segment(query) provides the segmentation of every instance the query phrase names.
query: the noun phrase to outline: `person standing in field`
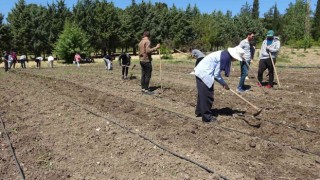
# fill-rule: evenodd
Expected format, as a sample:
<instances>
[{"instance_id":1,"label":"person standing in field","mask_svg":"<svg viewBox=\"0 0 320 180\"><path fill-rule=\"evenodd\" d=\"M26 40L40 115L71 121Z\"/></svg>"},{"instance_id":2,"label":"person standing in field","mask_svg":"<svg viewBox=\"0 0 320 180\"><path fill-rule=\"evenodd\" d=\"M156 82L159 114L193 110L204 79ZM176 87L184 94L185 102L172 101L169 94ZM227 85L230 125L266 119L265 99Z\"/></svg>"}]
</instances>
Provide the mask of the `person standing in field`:
<instances>
[{"instance_id":1,"label":"person standing in field","mask_svg":"<svg viewBox=\"0 0 320 180\"><path fill-rule=\"evenodd\" d=\"M128 71L130 66L131 60L131 55L130 57L129 53L122 53L119 57L119 65L122 66L122 79L128 79Z\"/></svg>"},{"instance_id":2,"label":"person standing in field","mask_svg":"<svg viewBox=\"0 0 320 180\"><path fill-rule=\"evenodd\" d=\"M152 48L151 49L150 35L149 31L145 31L143 34L143 37L138 46L139 48L139 57L141 68L141 83L142 93L150 95L154 94L151 90L150 92L149 85L150 81L152 72L152 52L155 51L160 48L160 44L157 44L156 47Z\"/></svg>"},{"instance_id":3,"label":"person standing in field","mask_svg":"<svg viewBox=\"0 0 320 180\"><path fill-rule=\"evenodd\" d=\"M74 57L74 61L77 65L78 68L80 68L81 55L80 57L79 53L76 53Z\"/></svg>"},{"instance_id":4,"label":"person standing in field","mask_svg":"<svg viewBox=\"0 0 320 180\"><path fill-rule=\"evenodd\" d=\"M274 32L273 30L269 30L267 33L267 37L263 42L261 47L260 54L259 58L260 58L259 64L258 75L258 79L260 83L256 84L260 87L263 79L263 74L266 69L268 69L269 75L269 81L267 86L265 87L269 89L273 87L274 75L274 69L270 55L271 55L274 62L275 63L276 62L276 58L280 49L280 41L279 37L274 36Z\"/></svg>"},{"instance_id":5,"label":"person standing in field","mask_svg":"<svg viewBox=\"0 0 320 180\"><path fill-rule=\"evenodd\" d=\"M6 50L5 52L4 50L3 58L4 62L4 66L5 72L7 72L9 68L9 61L8 63L9 59L9 55Z\"/></svg>"},{"instance_id":6,"label":"person standing in field","mask_svg":"<svg viewBox=\"0 0 320 180\"><path fill-rule=\"evenodd\" d=\"M237 60L242 61L242 56L244 53L243 49L238 46L234 48L228 48L228 50L212 52L212 53L204 57L194 69L195 71L196 80L198 96L197 97L197 103L195 111L196 117L202 117L202 122L207 122L216 121L216 118L212 116L212 112L211 109L213 104L214 98L214 81L218 81L222 85L224 89L229 90L229 87L222 77L221 75L221 71L224 71L227 78L230 74L231 62Z\"/></svg>"},{"instance_id":7,"label":"person standing in field","mask_svg":"<svg viewBox=\"0 0 320 180\"><path fill-rule=\"evenodd\" d=\"M26 69L26 55L21 55L20 58L21 68Z\"/></svg>"},{"instance_id":8,"label":"person standing in field","mask_svg":"<svg viewBox=\"0 0 320 180\"><path fill-rule=\"evenodd\" d=\"M254 39L255 35L255 33L253 32L248 32L246 35L246 39L242 40L239 45L244 51L243 59L240 63L241 72L240 81L238 86L237 91L238 92L242 93L245 92L245 86L244 88L245 79L248 79L248 74L250 62L252 58L250 42Z\"/></svg>"},{"instance_id":9,"label":"person standing in field","mask_svg":"<svg viewBox=\"0 0 320 180\"><path fill-rule=\"evenodd\" d=\"M48 63L50 68L53 68L54 57L51 55L48 57Z\"/></svg>"}]
</instances>

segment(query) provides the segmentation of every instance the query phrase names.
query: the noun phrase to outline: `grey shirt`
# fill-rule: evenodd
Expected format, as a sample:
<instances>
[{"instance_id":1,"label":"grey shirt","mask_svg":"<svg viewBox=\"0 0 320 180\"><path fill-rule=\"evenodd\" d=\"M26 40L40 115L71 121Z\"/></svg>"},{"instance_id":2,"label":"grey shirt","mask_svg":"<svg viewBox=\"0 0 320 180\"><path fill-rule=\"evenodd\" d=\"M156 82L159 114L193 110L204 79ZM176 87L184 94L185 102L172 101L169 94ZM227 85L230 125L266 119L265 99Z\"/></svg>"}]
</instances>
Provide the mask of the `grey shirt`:
<instances>
[{"instance_id":1,"label":"grey shirt","mask_svg":"<svg viewBox=\"0 0 320 180\"><path fill-rule=\"evenodd\" d=\"M197 59L200 58L205 57L205 56L201 51L197 49L193 49L191 54L193 54L191 55Z\"/></svg>"},{"instance_id":2,"label":"grey shirt","mask_svg":"<svg viewBox=\"0 0 320 180\"><path fill-rule=\"evenodd\" d=\"M239 45L244 51L244 53L243 57L246 61L250 61L251 59L250 44L248 40L249 39L245 39L241 41Z\"/></svg>"}]
</instances>

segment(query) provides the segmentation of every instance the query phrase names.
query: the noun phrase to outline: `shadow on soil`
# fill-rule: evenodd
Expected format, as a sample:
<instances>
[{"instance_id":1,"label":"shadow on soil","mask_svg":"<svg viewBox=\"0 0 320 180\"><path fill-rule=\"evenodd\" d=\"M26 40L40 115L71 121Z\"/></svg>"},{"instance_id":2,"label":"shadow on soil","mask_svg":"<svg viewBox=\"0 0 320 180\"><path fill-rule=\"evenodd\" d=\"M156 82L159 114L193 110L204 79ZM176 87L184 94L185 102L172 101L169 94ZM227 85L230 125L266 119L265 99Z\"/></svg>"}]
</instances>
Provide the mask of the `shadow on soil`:
<instances>
[{"instance_id":1,"label":"shadow on soil","mask_svg":"<svg viewBox=\"0 0 320 180\"><path fill-rule=\"evenodd\" d=\"M234 110L227 107L225 108L220 109L216 109L216 108L211 110L213 115L216 116L221 115L228 116L232 116L234 114L243 114L246 112L244 111Z\"/></svg>"}]
</instances>

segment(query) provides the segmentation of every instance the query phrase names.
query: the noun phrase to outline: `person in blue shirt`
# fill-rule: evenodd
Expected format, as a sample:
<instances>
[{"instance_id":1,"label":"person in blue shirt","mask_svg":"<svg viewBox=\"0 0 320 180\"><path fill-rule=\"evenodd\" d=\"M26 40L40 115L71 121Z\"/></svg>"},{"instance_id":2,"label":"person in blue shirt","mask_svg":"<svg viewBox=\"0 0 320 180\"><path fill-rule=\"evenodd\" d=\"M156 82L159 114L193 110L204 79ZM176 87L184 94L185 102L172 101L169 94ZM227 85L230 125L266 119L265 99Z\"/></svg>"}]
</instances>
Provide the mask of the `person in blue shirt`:
<instances>
[{"instance_id":1,"label":"person in blue shirt","mask_svg":"<svg viewBox=\"0 0 320 180\"><path fill-rule=\"evenodd\" d=\"M214 81L216 81L222 85L224 89L229 90L229 88L227 84L224 80L221 75L221 71L224 71L227 78L230 74L231 61L237 60L242 61L244 52L243 49L238 46L233 48L228 48L228 50L214 52L204 57L194 69L196 78L197 89L198 93L197 102L195 113L197 117L202 117L202 122L207 122L216 121L216 118L212 116L211 108L213 104L214 98L213 99L214 91Z\"/></svg>"}]
</instances>

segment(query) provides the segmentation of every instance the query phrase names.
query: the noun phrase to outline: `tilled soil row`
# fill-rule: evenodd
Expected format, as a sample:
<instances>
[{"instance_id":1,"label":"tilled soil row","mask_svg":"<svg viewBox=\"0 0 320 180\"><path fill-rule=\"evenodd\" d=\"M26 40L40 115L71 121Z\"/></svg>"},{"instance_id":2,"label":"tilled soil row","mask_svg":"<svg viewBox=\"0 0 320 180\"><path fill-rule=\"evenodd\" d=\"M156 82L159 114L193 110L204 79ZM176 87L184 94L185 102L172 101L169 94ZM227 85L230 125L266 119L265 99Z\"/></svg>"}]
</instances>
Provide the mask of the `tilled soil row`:
<instances>
[{"instance_id":1,"label":"tilled soil row","mask_svg":"<svg viewBox=\"0 0 320 180\"><path fill-rule=\"evenodd\" d=\"M27 179L146 179L153 177L164 179L222 179L216 174L211 174L196 166L188 162L175 157L136 136L129 133L125 130L111 124L110 122L95 116L70 102L70 100L78 100L73 96L69 96L64 90L45 85L47 79L41 79L28 77L10 73L1 78L11 79L5 84L1 84L0 88L4 94L0 99L2 112L1 115L6 122L6 128L10 135L18 157L23 168ZM0 179L20 179L19 175L3 136L1 134L0 139L1 148ZM56 86L67 86L63 83L57 82ZM78 92L74 87L67 87L68 90L72 90ZM104 116L109 116L105 112Z\"/></svg>"},{"instance_id":2,"label":"tilled soil row","mask_svg":"<svg viewBox=\"0 0 320 180\"><path fill-rule=\"evenodd\" d=\"M162 143L167 147L183 154L191 155L201 162L213 167L217 167L218 171L227 175L233 176L230 171L237 174L244 174L244 177L258 178L261 177L273 178L280 177L295 177L299 178L306 177L317 177L316 170L309 166L315 166L315 157L306 155L282 146L250 137L240 135L234 132L228 133L212 124L207 125L186 117L151 106L134 102L99 91L69 82L52 78L47 78L28 75L28 79L33 79L36 81L41 81L48 89L53 89L60 94L68 97L88 106L94 107L100 111L112 114L117 119L123 119L131 127L137 128L140 131L145 132L153 139ZM279 162L279 160L294 162L289 167L287 163Z\"/></svg>"},{"instance_id":3,"label":"tilled soil row","mask_svg":"<svg viewBox=\"0 0 320 180\"><path fill-rule=\"evenodd\" d=\"M225 97L229 100L224 100L224 104L220 103L215 104L215 109L216 113L219 117L218 123L223 126L233 128L264 139L268 139L273 142L277 142L291 146L302 151L306 151L315 154L320 155L320 147L319 138L320 134L318 116L319 112L310 110L310 108L300 105L292 105L286 104L284 100L279 100L277 105L274 100L278 95L285 91L277 92L269 92L274 94L273 98L268 99L268 96L264 96L259 99L266 99L268 106L263 111L258 120L251 116L252 109L243 106L243 102L234 96L220 95L222 93L229 93L218 90L216 95L219 103ZM60 79L77 84L81 86L90 87L103 91L116 96L120 96L133 101L138 101L150 106L154 106L173 111L189 117L194 117L193 113L194 109L195 95L195 90L193 86L187 86L183 85L177 86L171 86L165 90L165 92L152 97L148 97L141 95L139 89L137 80L133 81L123 81L119 80L117 73L109 73L106 75L99 75L99 71L91 67L86 67L86 69L81 71L84 75L81 79L71 78L70 77L76 76L79 72L71 73L66 77L58 73ZM258 99L254 92L253 93L244 95L252 102L256 102ZM262 123L259 129L253 128L245 122L253 124ZM50 73L36 72L38 74L51 78ZM170 85L170 83L165 82Z\"/></svg>"}]
</instances>

